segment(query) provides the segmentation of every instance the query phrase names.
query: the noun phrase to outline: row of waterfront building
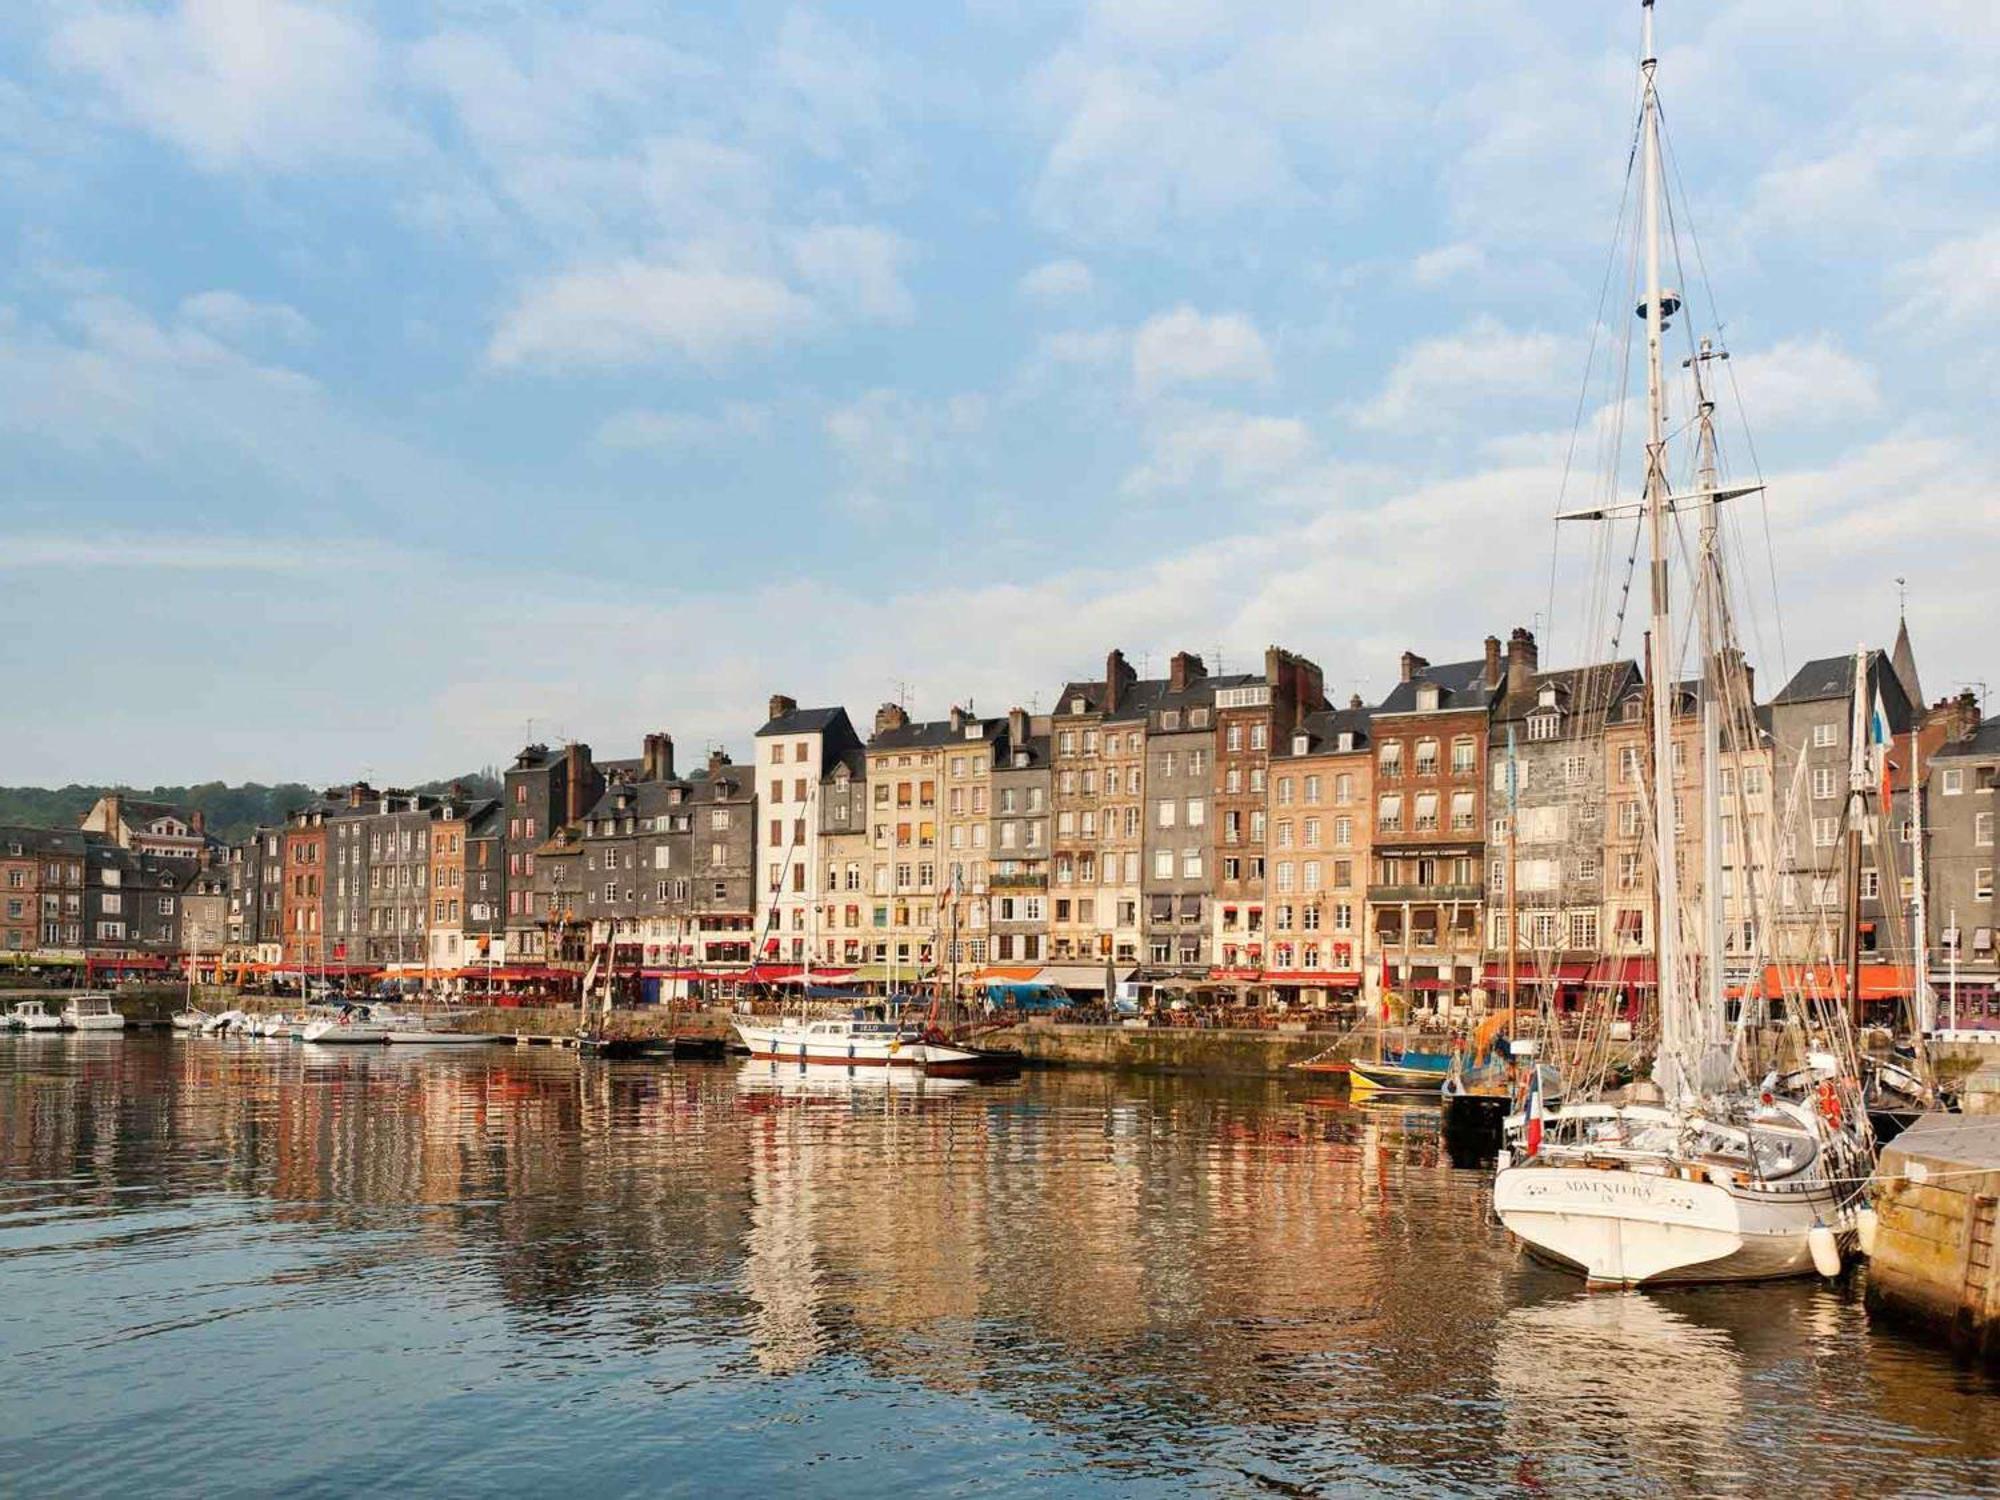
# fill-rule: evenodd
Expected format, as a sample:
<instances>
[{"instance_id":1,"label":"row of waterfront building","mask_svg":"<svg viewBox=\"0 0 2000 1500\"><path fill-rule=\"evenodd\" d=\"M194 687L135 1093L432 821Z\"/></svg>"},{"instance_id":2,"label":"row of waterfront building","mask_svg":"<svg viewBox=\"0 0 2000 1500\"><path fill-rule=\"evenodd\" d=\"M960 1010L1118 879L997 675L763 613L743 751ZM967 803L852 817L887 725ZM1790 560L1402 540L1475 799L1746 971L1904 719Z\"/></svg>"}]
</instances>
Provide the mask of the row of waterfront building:
<instances>
[{"instance_id":1,"label":"row of waterfront building","mask_svg":"<svg viewBox=\"0 0 2000 1500\"><path fill-rule=\"evenodd\" d=\"M1319 666L1274 646L1257 673L1209 674L1198 655L1175 654L1164 677L1141 678L1115 649L1098 676L1063 683L1049 712L916 720L892 703L858 726L844 709L773 696L748 763L716 750L684 768L668 733L647 734L638 758L600 761L585 744L525 746L504 773L499 798L340 787L226 847L174 809L106 797L77 830L0 831L0 948L19 957L141 967L195 952L241 968L571 985L587 973L682 985L822 977L893 986L944 977L1050 983L1084 995L1123 983L1222 999L1331 1004L1385 991L1458 994L1497 984L1508 968L1572 994L1602 985L1639 999L1654 985L1655 908L1646 806L1649 686L1631 660L1544 670L1531 633L1518 629L1471 659L1441 664L1404 652L1396 686L1377 704L1328 702ZM1925 708L1906 629L1891 649L1809 661L1766 703L1719 771L1721 850L1703 850L1693 685L1673 684L1675 809L1684 892L1720 879L1726 948L1746 967L1768 958L1839 966L1857 948L1866 996L1909 992L1921 813L1930 960L1972 1006L1986 1004L1995 982L1994 813L2000 730L1968 692ZM1893 732L1888 807L1871 806L1858 864L1846 856L1846 813L1856 668Z\"/></svg>"}]
</instances>

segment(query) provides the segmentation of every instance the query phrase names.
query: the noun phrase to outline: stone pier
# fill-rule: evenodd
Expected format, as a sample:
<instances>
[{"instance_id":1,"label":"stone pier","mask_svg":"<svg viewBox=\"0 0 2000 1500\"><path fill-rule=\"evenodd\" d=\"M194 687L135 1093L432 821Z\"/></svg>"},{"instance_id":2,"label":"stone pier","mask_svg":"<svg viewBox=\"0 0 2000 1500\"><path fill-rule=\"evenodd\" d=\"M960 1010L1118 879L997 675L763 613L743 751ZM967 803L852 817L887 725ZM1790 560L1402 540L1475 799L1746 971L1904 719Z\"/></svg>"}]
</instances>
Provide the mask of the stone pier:
<instances>
[{"instance_id":1,"label":"stone pier","mask_svg":"<svg viewBox=\"0 0 2000 1500\"><path fill-rule=\"evenodd\" d=\"M1947 1342L1956 1352L2000 1365L2000 1174L2000 1117L1935 1114L1920 1119L1883 1150L1874 1191L1879 1228L1868 1272L1867 1299L1870 1311Z\"/></svg>"}]
</instances>

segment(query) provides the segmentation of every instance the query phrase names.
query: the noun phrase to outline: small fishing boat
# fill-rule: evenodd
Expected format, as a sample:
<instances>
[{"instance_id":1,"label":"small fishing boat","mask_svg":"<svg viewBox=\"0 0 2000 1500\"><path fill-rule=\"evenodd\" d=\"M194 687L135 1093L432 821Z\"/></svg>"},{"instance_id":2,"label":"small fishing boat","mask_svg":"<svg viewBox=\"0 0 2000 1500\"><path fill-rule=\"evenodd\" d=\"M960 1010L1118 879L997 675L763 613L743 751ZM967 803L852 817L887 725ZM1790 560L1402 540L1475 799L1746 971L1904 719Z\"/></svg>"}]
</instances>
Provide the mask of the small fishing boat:
<instances>
[{"instance_id":1,"label":"small fishing boat","mask_svg":"<svg viewBox=\"0 0 2000 1500\"><path fill-rule=\"evenodd\" d=\"M1347 1064L1351 1090L1358 1095L1373 1093L1409 1093L1436 1096L1440 1094L1452 1060L1452 1054L1405 1049L1398 1051L1386 1051L1374 1059L1354 1059Z\"/></svg>"},{"instance_id":2,"label":"small fishing boat","mask_svg":"<svg viewBox=\"0 0 2000 1500\"><path fill-rule=\"evenodd\" d=\"M125 1018L113 1006L112 998L106 993L86 992L72 995L64 1006L61 1015L61 1023L64 1029L82 1032L122 1032L126 1024Z\"/></svg>"},{"instance_id":3,"label":"small fishing boat","mask_svg":"<svg viewBox=\"0 0 2000 1500\"><path fill-rule=\"evenodd\" d=\"M62 1016L48 1012L46 1001L36 999L17 1001L5 1016L6 1025L13 1030L50 1032L62 1030Z\"/></svg>"}]
</instances>

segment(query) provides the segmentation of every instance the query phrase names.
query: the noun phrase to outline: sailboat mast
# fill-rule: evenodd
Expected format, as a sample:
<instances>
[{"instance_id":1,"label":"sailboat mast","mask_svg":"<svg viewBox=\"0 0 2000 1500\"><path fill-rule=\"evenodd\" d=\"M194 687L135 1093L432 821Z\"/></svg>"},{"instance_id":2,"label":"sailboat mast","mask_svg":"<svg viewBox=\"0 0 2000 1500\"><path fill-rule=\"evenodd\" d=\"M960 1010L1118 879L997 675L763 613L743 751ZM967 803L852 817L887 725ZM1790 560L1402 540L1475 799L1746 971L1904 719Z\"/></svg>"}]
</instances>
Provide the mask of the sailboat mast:
<instances>
[{"instance_id":1,"label":"sailboat mast","mask_svg":"<svg viewBox=\"0 0 2000 1500\"><path fill-rule=\"evenodd\" d=\"M1853 675L1854 687L1851 707L1849 788L1846 812L1844 918L1845 958L1847 1000L1854 1023L1859 1026L1863 1019L1863 1004L1860 991L1860 884L1863 822L1866 816L1866 753L1868 722L1865 705L1868 691L1868 654L1865 647L1858 647L1854 658Z\"/></svg>"},{"instance_id":2,"label":"sailboat mast","mask_svg":"<svg viewBox=\"0 0 2000 1500\"><path fill-rule=\"evenodd\" d=\"M1912 823L1914 898L1912 915L1913 995L1913 1017L1919 1040L1928 1037L1935 1025L1935 1004L1930 985L1927 941L1926 860L1923 815L1924 791L1919 759L1920 751L1917 726L1913 723L1910 733L1910 766L1908 780L1908 794ZM1888 834L1886 809L1882 835Z\"/></svg>"},{"instance_id":3,"label":"sailboat mast","mask_svg":"<svg viewBox=\"0 0 2000 1500\"><path fill-rule=\"evenodd\" d=\"M1656 1077L1670 1105L1689 1093L1685 1055L1687 1007L1681 993L1678 880L1676 863L1671 744L1673 684L1668 553L1669 490L1665 459L1665 418L1662 361L1665 312L1661 282L1661 165L1655 73L1653 0L1642 0L1643 28L1642 60L1643 214L1648 415L1645 492L1650 561L1650 616L1648 675L1652 684L1652 781L1657 909L1655 950L1662 1039Z\"/></svg>"},{"instance_id":4,"label":"sailboat mast","mask_svg":"<svg viewBox=\"0 0 2000 1500\"><path fill-rule=\"evenodd\" d=\"M1697 601L1701 661L1700 692L1700 789L1703 842L1701 932L1704 952L1701 970L1702 997L1699 1053L1703 1087L1718 1085L1721 1080L1708 1077L1708 1061L1719 1046L1724 1004L1720 757L1722 738L1721 714L1726 711L1717 516L1717 475L1712 402L1706 392L1704 366L1716 354L1706 337L1692 360L1698 411L1698 486L1701 496Z\"/></svg>"}]
</instances>

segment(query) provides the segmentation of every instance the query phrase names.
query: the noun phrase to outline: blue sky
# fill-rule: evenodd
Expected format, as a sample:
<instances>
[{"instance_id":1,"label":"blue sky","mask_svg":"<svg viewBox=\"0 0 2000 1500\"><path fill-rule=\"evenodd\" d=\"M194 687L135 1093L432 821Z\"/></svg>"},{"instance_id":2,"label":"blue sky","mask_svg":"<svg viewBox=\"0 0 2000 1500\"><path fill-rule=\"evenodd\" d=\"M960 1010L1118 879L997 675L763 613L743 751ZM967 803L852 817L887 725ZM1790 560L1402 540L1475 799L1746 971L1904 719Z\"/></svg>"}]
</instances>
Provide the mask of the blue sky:
<instances>
[{"instance_id":1,"label":"blue sky","mask_svg":"<svg viewBox=\"0 0 2000 1500\"><path fill-rule=\"evenodd\" d=\"M0 621L13 699L0 782L436 775L507 758L529 726L623 755L648 728L743 748L771 691L867 710L902 691L918 713L1039 703L1115 645L1156 666L1184 646L1240 668L1275 641L1313 655L1335 691L1385 692L1403 647L1459 659L1487 633L1539 622L1552 659L1603 646L1582 545L1550 562L1550 529L1574 412L1619 413L1615 389L1581 384L1623 180L1639 7L1598 3L1230 4L1215 0L880 5L69 0L0 16L0 228L13 248L0 285ZM1891 633L1900 573L1929 694L2000 672L1992 651L2000 481L1990 412L2000 373L2000 14L1988 4L1665 3L1660 18L1668 124L1769 495L1741 524L1760 579L1767 524L1781 588L1750 634L1763 673Z\"/></svg>"}]
</instances>

